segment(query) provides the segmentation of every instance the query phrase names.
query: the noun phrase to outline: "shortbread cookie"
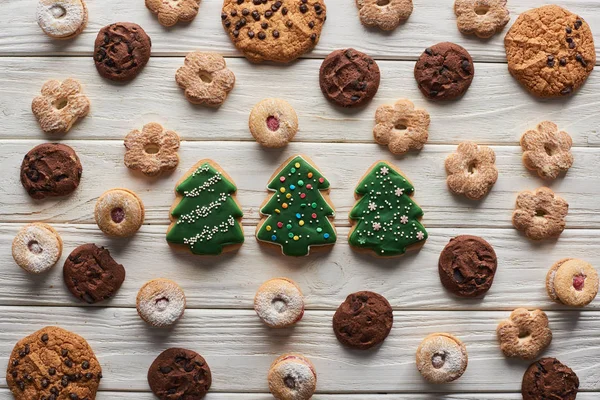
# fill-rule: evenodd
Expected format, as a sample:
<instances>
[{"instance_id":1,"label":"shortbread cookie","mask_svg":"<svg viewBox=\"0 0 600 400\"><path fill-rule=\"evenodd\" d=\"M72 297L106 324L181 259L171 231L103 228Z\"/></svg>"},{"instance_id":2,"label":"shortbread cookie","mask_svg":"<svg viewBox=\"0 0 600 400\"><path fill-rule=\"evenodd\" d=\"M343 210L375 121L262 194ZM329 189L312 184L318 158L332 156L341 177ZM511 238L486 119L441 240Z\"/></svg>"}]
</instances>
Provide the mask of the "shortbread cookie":
<instances>
[{"instance_id":1,"label":"shortbread cookie","mask_svg":"<svg viewBox=\"0 0 600 400\"><path fill-rule=\"evenodd\" d=\"M304 298L300 289L296 283L289 279L285 278L276 278L267 281L260 286L254 298L254 307L255 311L261 320L267 325L274 328L283 328L293 325L301 319L304 313Z\"/></svg>"},{"instance_id":2,"label":"shortbread cookie","mask_svg":"<svg viewBox=\"0 0 600 400\"><path fill-rule=\"evenodd\" d=\"M506 357L519 357L523 359L534 359L552 342L552 332L548 325L548 316L541 310L529 311L523 308L518 308L512 312L509 319L501 322L497 328L497 334L501 349Z\"/></svg>"},{"instance_id":3,"label":"shortbread cookie","mask_svg":"<svg viewBox=\"0 0 600 400\"><path fill-rule=\"evenodd\" d=\"M574 371L570 368L554 358L542 358L529 366L523 377L522 386L522 394L523 400L557 399L564 400L575 400L576 398L580 382Z\"/></svg>"},{"instance_id":4,"label":"shortbread cookie","mask_svg":"<svg viewBox=\"0 0 600 400\"><path fill-rule=\"evenodd\" d=\"M95 399L102 373L101 367L93 351L87 342L80 336L58 327L48 326L20 340L15 346L8 361L8 367L6 381L16 400L51 399L72 400Z\"/></svg>"},{"instance_id":5,"label":"shortbread cookie","mask_svg":"<svg viewBox=\"0 0 600 400\"><path fill-rule=\"evenodd\" d=\"M133 23L115 23L102 28L99 32L95 42L94 55L94 59L96 67L100 75L109 80L122 82L134 79L141 71L145 66L149 60L151 52L151 40L144 30L138 25Z\"/></svg>"},{"instance_id":6,"label":"shortbread cookie","mask_svg":"<svg viewBox=\"0 0 600 400\"><path fill-rule=\"evenodd\" d=\"M387 1L377 0L355 0L358 8L360 20L362 24L368 27L376 27L386 31L394 30L400 23L408 19L413 10L413 0L391 0Z\"/></svg>"},{"instance_id":7,"label":"shortbread cookie","mask_svg":"<svg viewBox=\"0 0 600 400\"><path fill-rule=\"evenodd\" d=\"M323 62L320 68L319 79L321 90L327 99L337 105L343 107L358 107L366 104L374 97L378 90L380 82L380 71L376 62L368 55L359 51L349 48L350 49L337 50L328 55Z\"/></svg>"},{"instance_id":8,"label":"shortbread cookie","mask_svg":"<svg viewBox=\"0 0 600 400\"><path fill-rule=\"evenodd\" d=\"M47 133L64 133L68 132L76 121L88 115L90 108L90 103L88 99L82 92L82 88L79 82L70 78L62 82L54 80L47 81L43 86L41 90L41 96L36 97L32 103L32 111L39 123L42 130Z\"/></svg>"},{"instance_id":9,"label":"shortbread cookie","mask_svg":"<svg viewBox=\"0 0 600 400\"><path fill-rule=\"evenodd\" d=\"M524 191L520 193L517 198L515 211L513 212L512 221L513 225L517 230L522 231L530 239L535 240L539 240L558 237L564 231L566 224L566 218L569 206L567 202L556 194L550 189L545 186L534 191Z\"/></svg>"},{"instance_id":10,"label":"shortbread cookie","mask_svg":"<svg viewBox=\"0 0 600 400\"><path fill-rule=\"evenodd\" d=\"M136 130L129 133L125 139L124 144L127 149L124 158L124 162L127 167L134 170L138 170L148 176L155 176L159 175L163 172L170 171L176 168L179 162L179 157L177 152L179 148L180 142L179 136L175 132L166 130L158 123L149 123L144 126L142 131Z\"/></svg>"},{"instance_id":11,"label":"shortbread cookie","mask_svg":"<svg viewBox=\"0 0 600 400\"><path fill-rule=\"evenodd\" d=\"M153 326L160 327L166 327L172 325L181 318L185 310L186 302L185 294L179 285L172 281L167 279L159 278L146 282L139 291L137 295L136 304L137 311L140 317L147 323Z\"/></svg>"},{"instance_id":12,"label":"shortbread cookie","mask_svg":"<svg viewBox=\"0 0 600 400\"><path fill-rule=\"evenodd\" d=\"M258 241L280 246L284 255L293 256L305 256L309 254L311 248L317 246L329 246L334 244L337 238L335 228L331 220L334 216L334 210L329 200L329 182L306 156L298 155L287 160L272 176L268 185L268 190L273 192L261 207L260 212L263 217L256 228L256 237Z\"/></svg>"},{"instance_id":13,"label":"shortbread cookie","mask_svg":"<svg viewBox=\"0 0 600 400\"><path fill-rule=\"evenodd\" d=\"M49 270L57 263L62 253L63 244L60 236L56 230L49 225L42 223L33 223L25 226L18 232L13 241L12 246L12 254L15 261L22 269L29 273L38 274Z\"/></svg>"},{"instance_id":14,"label":"shortbread cookie","mask_svg":"<svg viewBox=\"0 0 600 400\"><path fill-rule=\"evenodd\" d=\"M413 200L414 186L392 165L384 161L379 161L373 165L360 181L355 190L356 203L348 215L353 225L349 235L349 243L353 248L368 251L372 254L381 257L390 257L402 255L408 250L415 250L423 246L428 237L427 231L420 221L423 216L423 211Z\"/></svg>"},{"instance_id":15,"label":"shortbread cookie","mask_svg":"<svg viewBox=\"0 0 600 400\"><path fill-rule=\"evenodd\" d=\"M428 130L430 123L430 117L427 111L423 109L415 109L414 105L410 100L397 100L394 105L383 105L378 108L375 115L376 124L373 130L373 134L376 142L383 145L387 145L390 151L394 154L403 154L411 150L421 150L428 139Z\"/></svg>"},{"instance_id":16,"label":"shortbread cookie","mask_svg":"<svg viewBox=\"0 0 600 400\"><path fill-rule=\"evenodd\" d=\"M537 125L537 129L527 131L521 138L520 143L523 150L523 163L527 169L536 171L541 178L546 179L555 179L562 173L566 173L573 163L574 159L571 152L572 140L568 133L559 130L557 125L549 121L545 121Z\"/></svg>"},{"instance_id":17,"label":"shortbread cookie","mask_svg":"<svg viewBox=\"0 0 600 400\"><path fill-rule=\"evenodd\" d=\"M161 353L154 361L148 370L147 379L152 392L161 400L173 400L178 399L192 400L203 399L211 387L212 379L211 371L205 359L199 354L191 350L180 348L169 348Z\"/></svg>"},{"instance_id":18,"label":"shortbread cookie","mask_svg":"<svg viewBox=\"0 0 600 400\"><path fill-rule=\"evenodd\" d=\"M486 196L496 182L498 177L498 171L495 163L496 159L494 151L490 148L486 146L482 146L471 142L462 142L458 147L456 152L448 156L445 161L445 167L447 174L447 183L449 188L453 193L463 195L472 200L479 200Z\"/></svg>"},{"instance_id":19,"label":"shortbread cookie","mask_svg":"<svg viewBox=\"0 0 600 400\"><path fill-rule=\"evenodd\" d=\"M179 87L184 89L186 98L192 103L214 107L220 106L225 100L229 92L233 89L235 82L235 76L233 72L227 68L225 59L221 56L215 53L205 53L196 51L188 54L185 59L184 65L177 70L176 77L176 81Z\"/></svg>"},{"instance_id":20,"label":"shortbread cookie","mask_svg":"<svg viewBox=\"0 0 600 400\"><path fill-rule=\"evenodd\" d=\"M457 338L452 335L445 333L435 333L429 335L422 341L417 350L416 355L416 362L417 368L423 377L429 382L439 384L451 382L461 377L467 368L468 362L468 355L465 345Z\"/></svg>"},{"instance_id":21,"label":"shortbread cookie","mask_svg":"<svg viewBox=\"0 0 600 400\"><path fill-rule=\"evenodd\" d=\"M286 63L294 60L315 47L319 40L322 27L326 18L326 6L321 0L280 0L268 2L264 0L224 0L221 16L222 23L234 45L252 62L261 62L266 60Z\"/></svg>"},{"instance_id":22,"label":"shortbread cookie","mask_svg":"<svg viewBox=\"0 0 600 400\"><path fill-rule=\"evenodd\" d=\"M317 378L315 367L306 357L298 354L284 354L274 361L269 370L267 377L270 391L276 400L310 400L316 390Z\"/></svg>"},{"instance_id":23,"label":"shortbread cookie","mask_svg":"<svg viewBox=\"0 0 600 400\"><path fill-rule=\"evenodd\" d=\"M52 38L64 40L73 38L79 35L84 29L87 24L88 18L88 13L86 5L83 0L39 0L37 8L37 22L46 35Z\"/></svg>"},{"instance_id":24,"label":"shortbread cookie","mask_svg":"<svg viewBox=\"0 0 600 400\"><path fill-rule=\"evenodd\" d=\"M237 189L233 181L218 164L211 160L206 159L200 161L189 170L178 182L175 189L176 199L170 211L171 223L167 232L166 239L171 246L187 250L197 255L218 255L222 253L238 249L244 241L244 235L241 220L243 213L235 197Z\"/></svg>"},{"instance_id":25,"label":"shortbread cookie","mask_svg":"<svg viewBox=\"0 0 600 400\"><path fill-rule=\"evenodd\" d=\"M173 1L171 0L167 1L163 0L146 0L145 2L148 9L158 16L158 20L161 25L168 27L175 25L179 21L188 22L193 20L198 13L200 0L177 0Z\"/></svg>"},{"instance_id":26,"label":"shortbread cookie","mask_svg":"<svg viewBox=\"0 0 600 400\"><path fill-rule=\"evenodd\" d=\"M596 61L596 57L593 36L589 26L582 18L556 5L546 5L523 13L519 16L504 39L509 71L526 89L536 96L541 97L557 97L570 95L583 84L593 69Z\"/></svg>"},{"instance_id":27,"label":"shortbread cookie","mask_svg":"<svg viewBox=\"0 0 600 400\"><path fill-rule=\"evenodd\" d=\"M298 119L295 111L290 104L283 100L273 98L263 100L255 105L250 114L249 121L249 128L252 135L258 143L266 147L273 148L285 147L294 137L298 130Z\"/></svg>"},{"instance_id":28,"label":"shortbread cookie","mask_svg":"<svg viewBox=\"0 0 600 400\"><path fill-rule=\"evenodd\" d=\"M415 64L414 75L419 88L425 97L434 100L452 100L462 97L471 85L474 75L474 65L471 57L467 50L456 44L448 42L443 42L426 49Z\"/></svg>"},{"instance_id":29,"label":"shortbread cookie","mask_svg":"<svg viewBox=\"0 0 600 400\"><path fill-rule=\"evenodd\" d=\"M48 197L59 197L68 195L75 191L79 185L82 174L82 166L78 157L74 150L67 145L55 143L45 143L37 146L30 150L24 158L21 167L20 176L22 185L31 197L38 200Z\"/></svg>"},{"instance_id":30,"label":"shortbread cookie","mask_svg":"<svg viewBox=\"0 0 600 400\"><path fill-rule=\"evenodd\" d=\"M598 274L592 265L582 260L570 258L566 258L555 263L548 272L546 279L546 287L549 297L554 301L558 303L576 307L584 307L593 301L598 293L599 285L599 279Z\"/></svg>"},{"instance_id":31,"label":"shortbread cookie","mask_svg":"<svg viewBox=\"0 0 600 400\"><path fill-rule=\"evenodd\" d=\"M481 38L489 38L497 33L501 32L510 20L510 13L507 6L507 0L455 0L454 9L457 19L457 25L460 32L464 34L474 34Z\"/></svg>"},{"instance_id":32,"label":"shortbread cookie","mask_svg":"<svg viewBox=\"0 0 600 400\"><path fill-rule=\"evenodd\" d=\"M97 225L104 233L110 236L125 237L131 236L136 233L144 222L145 213L144 206L140 198L133 192L127 189L116 188L105 192L96 202L94 214Z\"/></svg>"}]
</instances>

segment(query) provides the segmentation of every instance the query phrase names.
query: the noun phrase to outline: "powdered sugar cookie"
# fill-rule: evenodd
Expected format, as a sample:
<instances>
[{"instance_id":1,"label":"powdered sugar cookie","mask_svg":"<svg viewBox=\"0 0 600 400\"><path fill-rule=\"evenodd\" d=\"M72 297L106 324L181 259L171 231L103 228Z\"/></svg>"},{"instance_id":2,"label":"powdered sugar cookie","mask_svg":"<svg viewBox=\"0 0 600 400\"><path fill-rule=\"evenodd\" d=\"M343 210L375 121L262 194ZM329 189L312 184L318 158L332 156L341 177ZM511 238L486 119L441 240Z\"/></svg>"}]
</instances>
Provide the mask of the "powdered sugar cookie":
<instances>
[{"instance_id":1,"label":"powdered sugar cookie","mask_svg":"<svg viewBox=\"0 0 600 400\"><path fill-rule=\"evenodd\" d=\"M391 0L387 1L377 0L355 0L359 10L359 15L361 23L368 27L376 27L386 31L390 31L396 28L402 22L408 19L413 10L413 0Z\"/></svg>"},{"instance_id":2,"label":"powdered sugar cookie","mask_svg":"<svg viewBox=\"0 0 600 400\"><path fill-rule=\"evenodd\" d=\"M220 55L213 53L205 53L196 51L188 54L185 59L184 65L177 70L176 77L176 81L179 87L184 89L187 100L192 103L214 107L220 106L225 100L235 84L235 76L233 72L227 68L225 59Z\"/></svg>"},{"instance_id":3,"label":"powdered sugar cookie","mask_svg":"<svg viewBox=\"0 0 600 400\"><path fill-rule=\"evenodd\" d=\"M124 162L127 167L134 170L138 170L148 176L156 176L160 174L164 171L169 171L175 169L179 162L179 157L177 152L179 148L180 142L179 136L173 131L165 130L159 123L150 123L145 125L141 131L136 129L128 134L125 139L124 144L127 150L124 157Z\"/></svg>"},{"instance_id":4,"label":"powdered sugar cookie","mask_svg":"<svg viewBox=\"0 0 600 400\"><path fill-rule=\"evenodd\" d=\"M69 78L61 82L54 80L47 81L43 86L41 90L41 95L36 97L32 102L32 111L39 123L41 128L44 132L53 134L60 133L65 133L69 131L75 122L88 115L90 108L90 103L87 97L83 93L81 84L75 79Z\"/></svg>"},{"instance_id":5,"label":"powdered sugar cookie","mask_svg":"<svg viewBox=\"0 0 600 400\"><path fill-rule=\"evenodd\" d=\"M535 240L539 240L557 237L564 231L566 224L566 218L569 206L567 202L556 194L549 188L543 187L533 191L524 191L520 193L517 198L515 211L513 213L512 221L515 228L522 232L530 239Z\"/></svg>"},{"instance_id":6,"label":"powdered sugar cookie","mask_svg":"<svg viewBox=\"0 0 600 400\"><path fill-rule=\"evenodd\" d=\"M37 8L37 22L46 35L55 39L70 39L80 34L84 29L88 20L88 15L87 8L83 0L39 0Z\"/></svg>"},{"instance_id":7,"label":"powdered sugar cookie","mask_svg":"<svg viewBox=\"0 0 600 400\"><path fill-rule=\"evenodd\" d=\"M571 137L567 132L561 131L555 123L548 121L539 123L536 129L525 132L521 138L520 143L523 150L523 163L527 169L536 171L541 178L546 179L555 179L562 173L566 173L573 164L574 158L571 149L573 143Z\"/></svg>"},{"instance_id":8,"label":"powdered sugar cookie","mask_svg":"<svg viewBox=\"0 0 600 400\"><path fill-rule=\"evenodd\" d=\"M158 19L161 25L168 27L175 25L179 21L188 22L193 20L198 13L200 0L150 0L146 0L145 2L148 9L158 16Z\"/></svg>"},{"instance_id":9,"label":"powdered sugar cookie","mask_svg":"<svg viewBox=\"0 0 600 400\"><path fill-rule=\"evenodd\" d=\"M461 377L467 368L468 360L468 355L465 345L457 338L452 335L445 333L435 333L428 336L422 341L417 350L416 357L417 368L423 377L430 382L439 384L451 382Z\"/></svg>"},{"instance_id":10,"label":"powdered sugar cookie","mask_svg":"<svg viewBox=\"0 0 600 400\"><path fill-rule=\"evenodd\" d=\"M266 147L273 148L277 148L284 147L294 137L298 130L298 119L295 111L290 104L283 100L279 99L265 99L255 105L250 114L249 121L249 127L252 135L258 143Z\"/></svg>"},{"instance_id":11,"label":"powdered sugar cookie","mask_svg":"<svg viewBox=\"0 0 600 400\"><path fill-rule=\"evenodd\" d=\"M568 258L559 261L552 266L547 275L546 282L546 287L549 297L554 301L558 303L576 307L582 307L587 305L592 302L598 293L599 285L599 280L598 273L591 264L579 259Z\"/></svg>"},{"instance_id":12,"label":"powdered sugar cookie","mask_svg":"<svg viewBox=\"0 0 600 400\"><path fill-rule=\"evenodd\" d=\"M448 186L453 193L461 194L472 200L479 200L486 196L496 182L498 177L498 171L495 164L496 159L494 151L490 148L486 146L482 146L471 142L462 142L458 147L456 152L448 156L445 161L445 166L448 177L447 182Z\"/></svg>"},{"instance_id":13,"label":"powdered sugar cookie","mask_svg":"<svg viewBox=\"0 0 600 400\"><path fill-rule=\"evenodd\" d=\"M100 229L106 234L110 236L126 237L131 236L138 231L144 221L145 212L143 204L140 198L133 192L127 189L111 189L103 194L98 200L95 207L95 220Z\"/></svg>"},{"instance_id":14,"label":"powdered sugar cookie","mask_svg":"<svg viewBox=\"0 0 600 400\"><path fill-rule=\"evenodd\" d=\"M281 328L293 325L301 319L304 313L304 299L301 291L297 284L291 280L286 278L276 278L263 283L258 290L254 300L254 308L257 314L262 321L269 326L275 328Z\"/></svg>"},{"instance_id":15,"label":"powdered sugar cookie","mask_svg":"<svg viewBox=\"0 0 600 400\"><path fill-rule=\"evenodd\" d=\"M172 281L167 279L159 278L150 281L144 284L138 293L136 301L136 306L138 314L144 321L153 326L160 327L164 327L172 325L183 315L186 304L185 294L179 285Z\"/></svg>"},{"instance_id":16,"label":"powdered sugar cookie","mask_svg":"<svg viewBox=\"0 0 600 400\"><path fill-rule=\"evenodd\" d=\"M59 234L49 225L42 223L32 223L22 228L17 234L13 241L12 248L12 254L15 261L21 268L30 273L37 274L47 271L54 266L61 256L62 250L62 240Z\"/></svg>"},{"instance_id":17,"label":"powdered sugar cookie","mask_svg":"<svg viewBox=\"0 0 600 400\"><path fill-rule=\"evenodd\" d=\"M523 359L532 359L538 356L552 341L552 332L549 327L548 318L546 314L541 310L528 311L527 309L519 308L512 312L509 319L501 322L497 328L497 334L501 349L505 356L510 357L519 357Z\"/></svg>"},{"instance_id":18,"label":"powdered sugar cookie","mask_svg":"<svg viewBox=\"0 0 600 400\"><path fill-rule=\"evenodd\" d=\"M268 375L268 382L270 391L275 398L279 400L310 400L315 391L317 383L317 377L314 365L304 356L297 354L284 354L274 361L270 368Z\"/></svg>"},{"instance_id":19,"label":"powdered sugar cookie","mask_svg":"<svg viewBox=\"0 0 600 400\"><path fill-rule=\"evenodd\" d=\"M510 14L507 5L507 0L456 0L454 6L454 10L457 17L457 25L460 32L464 34L474 34L481 38L488 38L501 31L510 20Z\"/></svg>"}]
</instances>

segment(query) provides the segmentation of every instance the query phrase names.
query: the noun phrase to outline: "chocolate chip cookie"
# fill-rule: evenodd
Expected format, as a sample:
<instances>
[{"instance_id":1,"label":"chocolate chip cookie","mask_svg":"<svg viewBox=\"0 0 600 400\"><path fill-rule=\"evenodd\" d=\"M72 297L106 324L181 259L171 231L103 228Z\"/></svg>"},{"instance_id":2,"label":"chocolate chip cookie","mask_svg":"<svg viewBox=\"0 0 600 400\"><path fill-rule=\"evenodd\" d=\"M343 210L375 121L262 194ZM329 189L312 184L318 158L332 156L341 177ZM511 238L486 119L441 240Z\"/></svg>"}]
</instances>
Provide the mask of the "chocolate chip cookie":
<instances>
[{"instance_id":1,"label":"chocolate chip cookie","mask_svg":"<svg viewBox=\"0 0 600 400\"><path fill-rule=\"evenodd\" d=\"M474 76L474 65L471 57L467 50L456 44L448 42L442 42L426 49L415 64L414 75L419 88L425 97L434 100L452 100L460 97L467 91L470 86Z\"/></svg>"},{"instance_id":2,"label":"chocolate chip cookie","mask_svg":"<svg viewBox=\"0 0 600 400\"><path fill-rule=\"evenodd\" d=\"M103 247L99 247L94 244L85 244L74 249L65 262L63 269L63 277L66 285L70 292L76 297L90 304L96 303L111 298L121 286L125 278L125 270L123 265L117 263L111 256L109 251Z\"/></svg>"},{"instance_id":3,"label":"chocolate chip cookie","mask_svg":"<svg viewBox=\"0 0 600 400\"><path fill-rule=\"evenodd\" d=\"M156 396L162 400L195 399L200 399L204 397L210 388L212 379L210 369L204 358L194 351L180 348L170 348L161 353L150 366L147 377L151 389Z\"/></svg>"},{"instance_id":4,"label":"chocolate chip cookie","mask_svg":"<svg viewBox=\"0 0 600 400\"><path fill-rule=\"evenodd\" d=\"M235 46L252 62L261 62L266 60L285 63L292 61L314 48L319 40L322 28L326 18L326 8L323 0L224 0L221 17L223 26Z\"/></svg>"},{"instance_id":5,"label":"chocolate chip cookie","mask_svg":"<svg viewBox=\"0 0 600 400\"><path fill-rule=\"evenodd\" d=\"M595 66L596 58L593 36L589 26L581 17L555 5L549 5L530 10L521 14L509 30L505 38L505 46L509 71L526 89L536 96L541 97L553 97L568 96L581 87Z\"/></svg>"},{"instance_id":6,"label":"chocolate chip cookie","mask_svg":"<svg viewBox=\"0 0 600 400\"><path fill-rule=\"evenodd\" d=\"M99 32L95 42L94 59L96 67L100 75L105 78L110 80L123 82L132 80L138 75L145 66L149 60L151 52L151 40L144 30L138 25L133 23L115 23L102 28Z\"/></svg>"},{"instance_id":7,"label":"chocolate chip cookie","mask_svg":"<svg viewBox=\"0 0 600 400\"><path fill-rule=\"evenodd\" d=\"M579 386L579 379L572 369L563 364L555 358L543 358L529 366L524 375L522 383L522 394L523 400L555 399L568 400L575 400L576 398Z\"/></svg>"},{"instance_id":8,"label":"chocolate chip cookie","mask_svg":"<svg viewBox=\"0 0 600 400\"><path fill-rule=\"evenodd\" d=\"M491 245L486 241L480 237L468 235L461 235L450 240L440 255L438 267L441 281L445 288L458 296L465 297L475 297L486 293L492 285L497 266L497 260L495 252Z\"/></svg>"},{"instance_id":9,"label":"chocolate chip cookie","mask_svg":"<svg viewBox=\"0 0 600 400\"><path fill-rule=\"evenodd\" d=\"M333 328L337 338L343 344L349 347L362 350L366 350L383 342L390 332L393 324L393 315L392 308L388 301L382 296L376 293L365 291L361 291L349 295L344 302L339 307L333 317Z\"/></svg>"},{"instance_id":10,"label":"chocolate chip cookie","mask_svg":"<svg viewBox=\"0 0 600 400\"><path fill-rule=\"evenodd\" d=\"M380 71L376 62L366 54L350 48L349 49L337 50L328 55L321 65L320 70L319 81L321 89L326 98L337 105L344 107L358 107L365 104L374 97L378 90L380 81Z\"/></svg>"},{"instance_id":11,"label":"chocolate chip cookie","mask_svg":"<svg viewBox=\"0 0 600 400\"><path fill-rule=\"evenodd\" d=\"M88 343L80 336L59 327L48 326L19 341L13 350L9 360L6 378L8 386L16 400L49 399L67 399L72 400L95 399L96 394L102 374L100 365Z\"/></svg>"},{"instance_id":12,"label":"chocolate chip cookie","mask_svg":"<svg viewBox=\"0 0 600 400\"><path fill-rule=\"evenodd\" d=\"M71 194L79 185L82 173L82 166L78 157L74 150L70 147L63 144L45 143L35 147L27 153L22 162L20 176L22 185L30 196L35 199L42 199L49 197L65 196Z\"/></svg>"}]
</instances>

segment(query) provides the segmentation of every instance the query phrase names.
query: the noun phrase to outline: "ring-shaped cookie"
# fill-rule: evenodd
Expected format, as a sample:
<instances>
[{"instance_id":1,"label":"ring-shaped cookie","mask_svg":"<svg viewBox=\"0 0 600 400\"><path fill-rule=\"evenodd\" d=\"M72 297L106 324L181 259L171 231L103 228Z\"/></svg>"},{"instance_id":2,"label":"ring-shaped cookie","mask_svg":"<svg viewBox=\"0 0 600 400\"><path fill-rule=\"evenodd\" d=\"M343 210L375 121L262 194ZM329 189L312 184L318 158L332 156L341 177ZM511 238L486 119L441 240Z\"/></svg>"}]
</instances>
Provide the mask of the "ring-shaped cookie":
<instances>
[{"instance_id":1,"label":"ring-shaped cookie","mask_svg":"<svg viewBox=\"0 0 600 400\"><path fill-rule=\"evenodd\" d=\"M271 148L277 148L284 147L294 137L298 130L298 119L295 111L290 104L283 100L272 98L270 99L265 99L255 105L250 114L249 121L249 128L253 136L259 144Z\"/></svg>"},{"instance_id":2,"label":"ring-shaped cookie","mask_svg":"<svg viewBox=\"0 0 600 400\"><path fill-rule=\"evenodd\" d=\"M568 258L559 261L552 266L547 275L546 286L549 297L557 303L578 307L582 307L587 305L592 302L598 293L599 285L599 279L598 274L592 265L582 260L576 259Z\"/></svg>"},{"instance_id":3,"label":"ring-shaped cookie","mask_svg":"<svg viewBox=\"0 0 600 400\"><path fill-rule=\"evenodd\" d=\"M254 301L254 308L257 314L262 321L269 326L275 328L283 328L294 324L300 320L304 313L304 299L300 289L294 282L286 278L276 278L263 283L257 291Z\"/></svg>"},{"instance_id":4,"label":"ring-shaped cookie","mask_svg":"<svg viewBox=\"0 0 600 400\"><path fill-rule=\"evenodd\" d=\"M297 354L284 354L273 362L268 373L268 382L270 391L275 398L279 400L309 400L316 390L317 378L316 371L313 365L308 359L301 355Z\"/></svg>"},{"instance_id":5,"label":"ring-shaped cookie","mask_svg":"<svg viewBox=\"0 0 600 400\"><path fill-rule=\"evenodd\" d=\"M501 322L497 328L497 334L501 349L506 357L519 357L523 359L534 359L552 342L552 332L549 327L549 323L547 315L541 310L529 311L523 308L518 308L512 312L509 319Z\"/></svg>"},{"instance_id":6,"label":"ring-shaped cookie","mask_svg":"<svg viewBox=\"0 0 600 400\"><path fill-rule=\"evenodd\" d=\"M57 39L70 39L80 34L86 26L88 18L87 8L83 0L40 0L37 7L37 18L38 24L47 36Z\"/></svg>"},{"instance_id":7,"label":"ring-shaped cookie","mask_svg":"<svg viewBox=\"0 0 600 400\"><path fill-rule=\"evenodd\" d=\"M140 198L132 191L125 189L111 189L100 196L95 207L95 219L98 226L104 233L110 236L125 237L131 236L138 231L144 221L145 212L143 204Z\"/></svg>"},{"instance_id":8,"label":"ring-shaped cookie","mask_svg":"<svg viewBox=\"0 0 600 400\"><path fill-rule=\"evenodd\" d=\"M468 360L468 355L465 345L457 338L452 335L445 333L434 333L426 337L419 346L416 353L416 362L418 370L425 379L433 383L446 383L451 382L461 377L467 368Z\"/></svg>"},{"instance_id":9,"label":"ring-shaped cookie","mask_svg":"<svg viewBox=\"0 0 600 400\"><path fill-rule=\"evenodd\" d=\"M138 293L136 301L136 306L139 316L147 323L153 326L160 327L166 327L172 325L183 315L186 304L185 294L179 285L172 281L167 279L159 278L150 281L144 284Z\"/></svg>"},{"instance_id":10,"label":"ring-shaped cookie","mask_svg":"<svg viewBox=\"0 0 600 400\"><path fill-rule=\"evenodd\" d=\"M12 254L15 261L22 269L30 273L37 274L47 271L54 266L60 257L62 252L62 240L58 233L51 226L41 223L32 223L22 228L17 234L13 241L12 248Z\"/></svg>"}]
</instances>

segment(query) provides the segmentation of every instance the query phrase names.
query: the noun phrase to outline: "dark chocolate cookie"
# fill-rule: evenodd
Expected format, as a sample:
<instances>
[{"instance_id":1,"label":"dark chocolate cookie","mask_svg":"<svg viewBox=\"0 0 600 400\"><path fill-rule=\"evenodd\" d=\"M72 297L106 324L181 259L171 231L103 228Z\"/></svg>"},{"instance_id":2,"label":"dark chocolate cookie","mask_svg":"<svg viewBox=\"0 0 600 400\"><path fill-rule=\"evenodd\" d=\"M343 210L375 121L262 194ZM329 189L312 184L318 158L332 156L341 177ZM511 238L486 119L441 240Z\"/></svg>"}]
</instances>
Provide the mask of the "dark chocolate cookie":
<instances>
[{"instance_id":1,"label":"dark chocolate cookie","mask_svg":"<svg viewBox=\"0 0 600 400\"><path fill-rule=\"evenodd\" d=\"M128 81L134 79L146 65L150 57L151 51L151 40L144 30L138 25L133 23L115 23L102 28L98 34L95 42L94 59L97 70L102 77L115 81Z\"/></svg>"},{"instance_id":2,"label":"dark chocolate cookie","mask_svg":"<svg viewBox=\"0 0 600 400\"><path fill-rule=\"evenodd\" d=\"M443 42L426 49L420 57L415 65L414 74L420 90L427 98L437 100L450 100L455 99L463 95L467 90L471 84L474 74L474 65L471 57L467 50L456 44L448 42Z\"/></svg>"},{"instance_id":3,"label":"dark chocolate cookie","mask_svg":"<svg viewBox=\"0 0 600 400\"><path fill-rule=\"evenodd\" d=\"M319 80L321 89L326 98L339 106L346 107L357 107L365 104L374 97L377 92L380 81L380 71L378 66L372 58L365 54L356 50L350 48L343 50L337 50L328 55L321 65Z\"/></svg>"},{"instance_id":4,"label":"dark chocolate cookie","mask_svg":"<svg viewBox=\"0 0 600 400\"><path fill-rule=\"evenodd\" d=\"M366 350L384 341L391 330L393 323L393 314L391 306L387 300L379 294L367 291L361 291L349 295L344 302L339 307L333 317L333 329L339 341L346 346L357 349Z\"/></svg>"},{"instance_id":5,"label":"dark chocolate cookie","mask_svg":"<svg viewBox=\"0 0 600 400\"><path fill-rule=\"evenodd\" d=\"M563 364L555 358L543 358L530 365L524 375L522 383L522 394L523 400L557 399L564 400L575 400L576 398L579 386L579 379L572 369Z\"/></svg>"},{"instance_id":6,"label":"dark chocolate cookie","mask_svg":"<svg viewBox=\"0 0 600 400\"><path fill-rule=\"evenodd\" d=\"M65 262L63 270L63 277L66 285L70 292L76 297L90 304L96 303L110 298L116 293L121 286L125 278L125 270L123 265L117 263L110 255L109 251L103 247L99 247L94 244L85 244L74 249Z\"/></svg>"},{"instance_id":7,"label":"dark chocolate cookie","mask_svg":"<svg viewBox=\"0 0 600 400\"><path fill-rule=\"evenodd\" d=\"M74 150L67 145L61 144L46 143L37 146L30 150L24 158L21 167L20 178L23 186L31 197L35 199L43 199L47 197L65 196L70 194L78 187L82 173L82 166L78 157Z\"/></svg>"},{"instance_id":8,"label":"dark chocolate cookie","mask_svg":"<svg viewBox=\"0 0 600 400\"><path fill-rule=\"evenodd\" d=\"M440 255L438 267L441 281L445 288L455 294L462 297L475 297L486 293L492 285L497 266L497 258L494 250L490 244L480 237L468 235L461 235L450 240Z\"/></svg>"},{"instance_id":9,"label":"dark chocolate cookie","mask_svg":"<svg viewBox=\"0 0 600 400\"><path fill-rule=\"evenodd\" d=\"M210 388L212 380L210 369L204 358L194 351L180 348L170 348L161 353L155 360L150 367L148 373L148 381L151 389L156 396L162 400L177 400L182 399L191 400L202 399L206 394Z\"/></svg>"}]
</instances>

